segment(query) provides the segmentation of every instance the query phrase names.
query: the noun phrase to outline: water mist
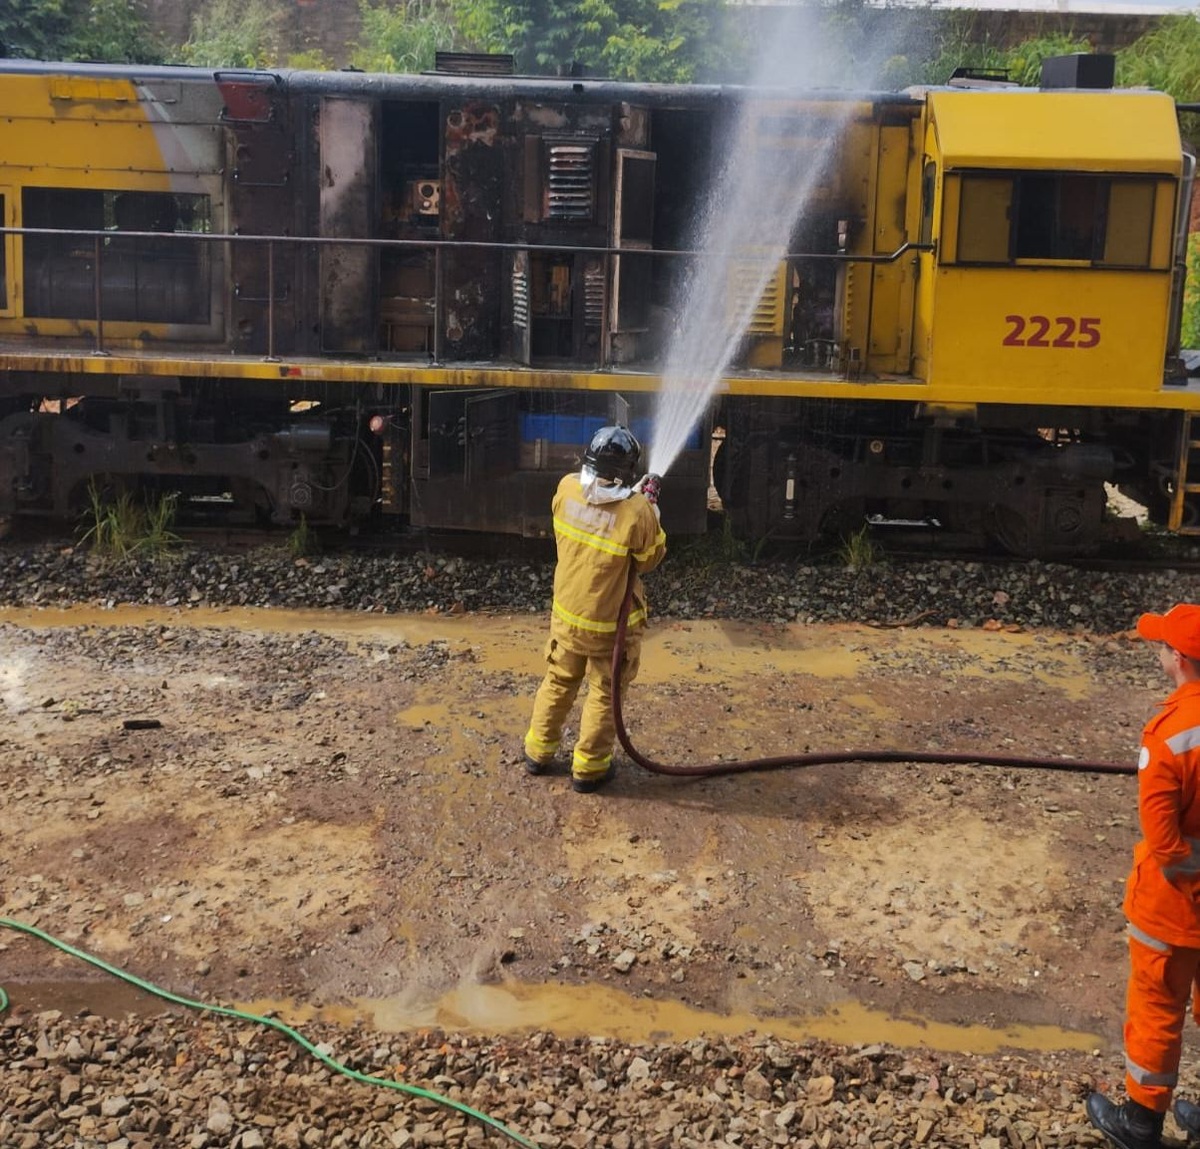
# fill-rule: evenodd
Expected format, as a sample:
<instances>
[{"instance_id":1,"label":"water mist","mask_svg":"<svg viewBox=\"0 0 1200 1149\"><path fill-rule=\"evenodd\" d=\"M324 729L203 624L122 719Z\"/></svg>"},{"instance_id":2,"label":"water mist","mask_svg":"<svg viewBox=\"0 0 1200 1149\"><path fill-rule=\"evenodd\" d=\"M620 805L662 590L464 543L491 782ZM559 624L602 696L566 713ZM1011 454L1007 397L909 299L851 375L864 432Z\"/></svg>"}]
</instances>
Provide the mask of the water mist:
<instances>
[{"instance_id":1,"label":"water mist","mask_svg":"<svg viewBox=\"0 0 1200 1149\"><path fill-rule=\"evenodd\" d=\"M744 337L765 288L777 271L797 224L829 164L852 101L816 100L799 105L790 102L803 91L835 86L836 55L823 49L817 25L820 13L793 8L753 70L752 87L760 90L754 99L742 102L726 144L727 159L711 192L692 247L704 253L693 263L675 311L681 316L669 345L649 451L649 470L661 475L671 467L708 407ZM779 126L774 132L769 128L772 116Z\"/></svg>"}]
</instances>

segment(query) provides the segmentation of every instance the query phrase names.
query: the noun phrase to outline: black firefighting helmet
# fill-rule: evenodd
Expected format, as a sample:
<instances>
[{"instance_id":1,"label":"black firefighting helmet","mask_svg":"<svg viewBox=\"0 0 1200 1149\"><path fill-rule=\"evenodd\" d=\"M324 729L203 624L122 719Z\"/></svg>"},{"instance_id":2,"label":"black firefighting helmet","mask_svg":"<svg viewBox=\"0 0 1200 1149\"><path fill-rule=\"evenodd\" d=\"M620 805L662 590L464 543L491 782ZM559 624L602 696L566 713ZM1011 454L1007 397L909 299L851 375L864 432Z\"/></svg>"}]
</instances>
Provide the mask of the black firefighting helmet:
<instances>
[{"instance_id":1,"label":"black firefighting helmet","mask_svg":"<svg viewBox=\"0 0 1200 1149\"><path fill-rule=\"evenodd\" d=\"M583 457L583 463L602 479L618 482L627 486L632 485L637 477L641 454L641 447L636 437L623 425L601 427L594 435Z\"/></svg>"}]
</instances>

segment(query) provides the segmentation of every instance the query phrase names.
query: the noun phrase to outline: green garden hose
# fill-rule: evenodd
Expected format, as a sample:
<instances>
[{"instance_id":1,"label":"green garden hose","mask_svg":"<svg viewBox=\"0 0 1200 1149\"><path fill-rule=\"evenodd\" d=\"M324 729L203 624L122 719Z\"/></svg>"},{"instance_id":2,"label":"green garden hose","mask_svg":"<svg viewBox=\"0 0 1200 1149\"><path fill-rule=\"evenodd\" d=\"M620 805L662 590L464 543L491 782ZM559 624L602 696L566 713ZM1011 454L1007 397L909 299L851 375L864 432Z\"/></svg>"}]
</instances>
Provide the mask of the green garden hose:
<instances>
[{"instance_id":1,"label":"green garden hose","mask_svg":"<svg viewBox=\"0 0 1200 1149\"><path fill-rule=\"evenodd\" d=\"M297 1043L316 1059L337 1072L357 1082L403 1092L455 1110L479 1122L527 1149L536 1149L534 1143L496 1119L448 1097L414 1085L361 1073L344 1065L319 1049L296 1030L277 1019L253 1014L232 1008L210 1004L182 997L139 978L26 923L7 918L0 918L0 926L33 936L138 988L167 1001L190 1008L257 1023L279 1031ZM0 986L0 1014L8 1008L9 997Z\"/></svg>"}]
</instances>

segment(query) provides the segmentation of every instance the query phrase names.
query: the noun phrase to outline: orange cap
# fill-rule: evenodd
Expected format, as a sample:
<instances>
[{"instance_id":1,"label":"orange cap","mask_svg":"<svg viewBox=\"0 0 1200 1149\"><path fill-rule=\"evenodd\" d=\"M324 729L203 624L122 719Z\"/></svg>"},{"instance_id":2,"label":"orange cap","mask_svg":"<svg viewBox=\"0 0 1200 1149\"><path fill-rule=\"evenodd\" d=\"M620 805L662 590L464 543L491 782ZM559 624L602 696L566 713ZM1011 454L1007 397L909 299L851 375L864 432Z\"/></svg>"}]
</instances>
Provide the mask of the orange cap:
<instances>
[{"instance_id":1,"label":"orange cap","mask_svg":"<svg viewBox=\"0 0 1200 1149\"><path fill-rule=\"evenodd\" d=\"M1188 658L1200 660L1200 605L1183 603L1174 606L1164 614L1145 613L1139 617L1136 628L1139 635L1151 641L1163 642Z\"/></svg>"}]
</instances>

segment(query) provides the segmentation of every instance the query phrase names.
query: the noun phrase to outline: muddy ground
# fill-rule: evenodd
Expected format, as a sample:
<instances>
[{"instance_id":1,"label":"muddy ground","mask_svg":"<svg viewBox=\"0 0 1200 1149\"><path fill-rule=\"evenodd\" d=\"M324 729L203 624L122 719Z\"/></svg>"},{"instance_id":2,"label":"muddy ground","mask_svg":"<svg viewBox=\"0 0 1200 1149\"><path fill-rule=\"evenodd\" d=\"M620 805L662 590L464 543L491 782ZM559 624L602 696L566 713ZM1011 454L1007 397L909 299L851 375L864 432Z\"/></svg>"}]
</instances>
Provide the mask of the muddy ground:
<instances>
[{"instance_id":1,"label":"muddy ground","mask_svg":"<svg viewBox=\"0 0 1200 1149\"><path fill-rule=\"evenodd\" d=\"M27 922L183 996L393 1029L433 1025L498 1033L529 1027L638 1040L750 1031L967 1051L1071 1049L1119 1082L1119 1032L1125 967L1121 891L1137 829L1132 775L968 767L845 765L699 780L654 776L624 761L615 783L597 795L572 793L565 765L551 776L526 776L519 744L539 675L544 618L120 610L0 612L0 840L0 916ZM647 756L673 763L864 747L976 751L1132 763L1141 725L1167 691L1152 651L1134 638L1009 630L747 625L700 620L655 625L625 711L633 741ZM0 985L29 1007L158 1010L161 1005L27 936L0 930Z\"/></svg>"}]
</instances>

